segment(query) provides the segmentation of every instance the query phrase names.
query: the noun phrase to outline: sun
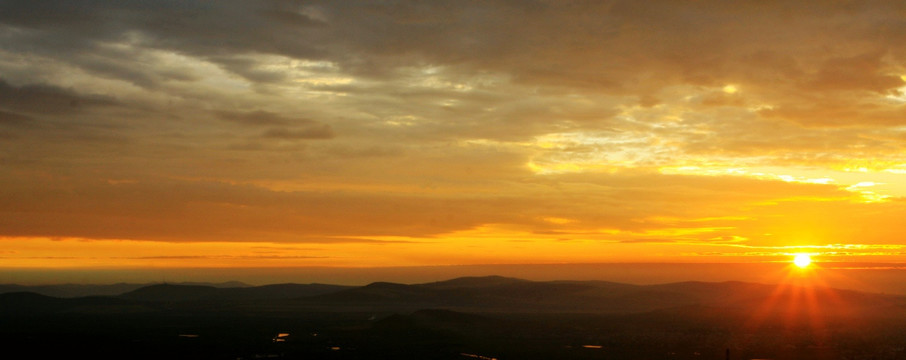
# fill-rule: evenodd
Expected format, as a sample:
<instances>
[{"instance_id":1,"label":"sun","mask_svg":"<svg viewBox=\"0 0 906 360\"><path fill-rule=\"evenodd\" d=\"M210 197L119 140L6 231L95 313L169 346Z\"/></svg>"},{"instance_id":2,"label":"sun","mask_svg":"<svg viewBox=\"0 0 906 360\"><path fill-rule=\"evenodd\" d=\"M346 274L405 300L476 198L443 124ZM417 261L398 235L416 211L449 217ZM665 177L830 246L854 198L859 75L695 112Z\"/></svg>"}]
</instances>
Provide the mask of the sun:
<instances>
[{"instance_id":1,"label":"sun","mask_svg":"<svg viewBox=\"0 0 906 360\"><path fill-rule=\"evenodd\" d=\"M804 268L808 267L811 263L812 261L809 255L807 254L797 254L794 258L793 262L796 266L800 268Z\"/></svg>"}]
</instances>

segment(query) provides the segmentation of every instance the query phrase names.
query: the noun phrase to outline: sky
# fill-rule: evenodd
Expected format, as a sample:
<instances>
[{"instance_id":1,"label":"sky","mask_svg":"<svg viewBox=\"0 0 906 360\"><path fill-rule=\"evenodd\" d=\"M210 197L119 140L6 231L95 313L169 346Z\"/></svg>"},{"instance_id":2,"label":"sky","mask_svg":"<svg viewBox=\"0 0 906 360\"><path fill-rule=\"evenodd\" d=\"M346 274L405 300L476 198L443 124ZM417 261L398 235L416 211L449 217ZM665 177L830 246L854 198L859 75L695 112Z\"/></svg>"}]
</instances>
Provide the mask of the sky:
<instances>
[{"instance_id":1,"label":"sky","mask_svg":"<svg viewBox=\"0 0 906 360\"><path fill-rule=\"evenodd\" d=\"M906 263L906 4L901 1L506 1L294 1L290 0L142 1L0 0L0 265L6 271L79 271L87 269L280 269L308 267L351 268L501 264L662 263L757 263L787 261L795 253L810 253L818 262Z\"/></svg>"}]
</instances>

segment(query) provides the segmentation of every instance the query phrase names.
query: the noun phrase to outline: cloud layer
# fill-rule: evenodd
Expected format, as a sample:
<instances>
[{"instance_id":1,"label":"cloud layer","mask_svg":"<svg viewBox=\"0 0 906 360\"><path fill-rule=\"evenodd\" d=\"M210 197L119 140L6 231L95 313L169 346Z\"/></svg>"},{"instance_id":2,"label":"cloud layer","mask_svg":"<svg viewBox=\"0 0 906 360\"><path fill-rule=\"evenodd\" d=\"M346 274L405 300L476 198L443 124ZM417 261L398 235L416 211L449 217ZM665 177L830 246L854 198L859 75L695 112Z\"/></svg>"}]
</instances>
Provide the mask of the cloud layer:
<instances>
[{"instance_id":1,"label":"cloud layer","mask_svg":"<svg viewBox=\"0 0 906 360\"><path fill-rule=\"evenodd\" d=\"M496 262L481 251L499 251L518 239L526 250L514 261L589 261L576 243L595 244L595 250L643 260L788 251L783 246L879 245L900 243L906 164L906 6L896 1L574 1L228 1L0 1L0 226L0 235L9 239L52 238L193 242L386 244L386 250L347 256L363 264ZM298 258L332 259L328 246ZM895 250L876 255L899 259Z\"/></svg>"}]
</instances>

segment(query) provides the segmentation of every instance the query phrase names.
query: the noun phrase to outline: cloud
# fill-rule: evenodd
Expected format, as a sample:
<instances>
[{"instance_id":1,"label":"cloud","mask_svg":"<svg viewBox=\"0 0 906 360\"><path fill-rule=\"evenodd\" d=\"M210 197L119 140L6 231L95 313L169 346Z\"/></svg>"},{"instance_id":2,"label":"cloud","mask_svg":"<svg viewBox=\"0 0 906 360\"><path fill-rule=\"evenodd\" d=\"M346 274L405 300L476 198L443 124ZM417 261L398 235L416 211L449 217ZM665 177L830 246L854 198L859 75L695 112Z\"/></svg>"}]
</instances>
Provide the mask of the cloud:
<instances>
[{"instance_id":1,"label":"cloud","mask_svg":"<svg viewBox=\"0 0 906 360\"><path fill-rule=\"evenodd\" d=\"M0 18L0 158L6 170L0 174L0 227L7 236L64 236L192 241L254 241L311 242L390 237L433 239L492 226L546 238L565 234L575 241L681 244L743 238L752 243L772 243L802 237L807 223L828 238L859 237L856 230L822 231L851 217L866 236L882 241L904 210L896 195L879 204L863 204L846 182L876 181L877 171L906 171L903 123L906 59L902 2L626 1L593 2L507 1L456 2L290 1L5 1ZM806 178L838 179L817 185L779 180ZM866 168L865 177L842 170Z\"/></svg>"},{"instance_id":2,"label":"cloud","mask_svg":"<svg viewBox=\"0 0 906 360\"><path fill-rule=\"evenodd\" d=\"M368 2L314 2L304 5L281 1L159 2L152 6L138 2L68 4L59 1L38 5L25 1L10 1L0 22L28 31L42 31L38 39L48 42L57 37L76 40L77 45L121 40L124 34L140 34L140 45L211 59L257 82L281 81L279 72L253 74L245 70L255 65L231 55L256 53L335 62L354 75L384 78L395 76L402 67L444 64L465 69L508 73L521 82L616 92L649 93L677 81L716 86L730 80L747 82L767 87L771 75L818 68L810 88L860 89L885 90L897 85L882 73L894 65L877 51L897 45L898 37L877 37L878 33L893 33L901 24L897 16L900 5L893 2L873 2L869 5L844 7L831 4L738 3L731 7L713 0L693 3L616 1L605 4L489 1L467 6L445 2L376 4ZM861 81L827 83L827 75L837 74L834 69L848 69L847 78ZM759 68L754 75L747 71L766 61L787 66ZM834 45L845 42L856 45L849 49ZM69 51L76 52L83 50L74 44ZM831 50L820 53L823 45Z\"/></svg>"},{"instance_id":3,"label":"cloud","mask_svg":"<svg viewBox=\"0 0 906 360\"><path fill-rule=\"evenodd\" d=\"M300 130L292 130L284 128L275 128L265 131L261 136L265 138L274 139L290 140L311 139L329 139L334 137L335 135L330 127L326 125L321 125L319 126L310 126Z\"/></svg>"},{"instance_id":4,"label":"cloud","mask_svg":"<svg viewBox=\"0 0 906 360\"><path fill-rule=\"evenodd\" d=\"M258 110L247 112L230 112L222 111L218 113L221 118L244 125L251 126L273 126L278 125L283 127L272 127L261 134L261 137L271 139L291 140L312 139L328 139L333 138L335 134L331 126L317 121L303 118L288 118L272 112Z\"/></svg>"},{"instance_id":5,"label":"cloud","mask_svg":"<svg viewBox=\"0 0 906 360\"><path fill-rule=\"evenodd\" d=\"M886 51L877 51L872 53L865 53L853 56L829 58L823 62L817 72L808 80L807 87L814 89L866 90L884 94L889 93L899 87L904 86L899 74L885 73L885 64L883 58L887 55Z\"/></svg>"},{"instance_id":6,"label":"cloud","mask_svg":"<svg viewBox=\"0 0 906 360\"><path fill-rule=\"evenodd\" d=\"M15 111L43 114L62 114L75 112L86 108L115 105L116 101L108 97L99 95L82 95L71 90L49 85L32 85L14 86L0 79L0 107Z\"/></svg>"},{"instance_id":7,"label":"cloud","mask_svg":"<svg viewBox=\"0 0 906 360\"><path fill-rule=\"evenodd\" d=\"M258 111L242 112L230 112L224 111L218 112L219 116L227 120L247 125L284 125L290 122L290 120L272 112L257 110ZM306 120L302 122L309 122Z\"/></svg>"},{"instance_id":8,"label":"cloud","mask_svg":"<svg viewBox=\"0 0 906 360\"><path fill-rule=\"evenodd\" d=\"M0 125L13 126L17 127L20 126L26 126L30 124L34 120L32 117L12 112L9 112L0 110Z\"/></svg>"},{"instance_id":9,"label":"cloud","mask_svg":"<svg viewBox=\"0 0 906 360\"><path fill-rule=\"evenodd\" d=\"M852 196L846 192L829 185L812 185L734 178L702 178L640 174L636 176L584 176L574 175L559 177L556 185L507 190L497 187L497 192L476 195L358 191L274 191L254 186L198 181L79 182L59 180L9 182L2 193L7 200L1 208L3 236L61 236L116 239L127 238L174 241L225 241L344 242L351 237L364 238L381 236L430 237L471 229L487 224L506 224L529 231L569 232L575 237L629 241L634 234L670 239L667 235L686 238L700 229L737 229L773 219L773 211L795 204L806 209L822 209L828 205L812 206L798 199L822 199L821 204L840 205ZM725 232L705 230L701 238L710 239ZM722 218L727 212L753 218ZM568 222L549 222L544 218L560 218L573 220ZM558 197L544 196L557 188ZM657 218L672 218L677 220L665 222ZM815 210L802 210L801 215Z\"/></svg>"},{"instance_id":10,"label":"cloud","mask_svg":"<svg viewBox=\"0 0 906 360\"><path fill-rule=\"evenodd\" d=\"M124 257L120 257L121 259L142 260L263 260L261 259L276 260L303 259L325 259L331 257L325 256L313 256L291 255L247 255L243 256L223 255L218 256L216 255L190 256L192 255L182 256L175 255L177 256L146 256Z\"/></svg>"}]
</instances>

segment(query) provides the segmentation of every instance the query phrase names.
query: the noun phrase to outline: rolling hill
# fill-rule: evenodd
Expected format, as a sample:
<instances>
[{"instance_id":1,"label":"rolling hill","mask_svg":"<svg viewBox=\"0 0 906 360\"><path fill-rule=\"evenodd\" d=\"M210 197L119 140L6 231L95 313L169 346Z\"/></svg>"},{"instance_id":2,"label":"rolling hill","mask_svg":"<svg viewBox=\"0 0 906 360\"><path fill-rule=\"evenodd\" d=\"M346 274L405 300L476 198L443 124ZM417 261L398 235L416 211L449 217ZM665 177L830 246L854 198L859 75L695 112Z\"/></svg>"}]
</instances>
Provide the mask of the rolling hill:
<instances>
[{"instance_id":1,"label":"rolling hill","mask_svg":"<svg viewBox=\"0 0 906 360\"><path fill-rule=\"evenodd\" d=\"M184 309L225 310L241 305L243 311L262 309L296 312L315 311L368 311L409 313L423 309L443 309L476 313L573 313L626 314L698 307L778 315L810 312L824 316L877 316L902 312L906 307L906 297L825 288L731 282L712 283L702 282L687 282L653 285L636 285L597 281L531 281L520 279L491 276L461 278L422 284L406 284L379 282L357 287L321 284L281 284L247 287L221 288L203 285L156 284L133 290L117 296L101 296L70 298L60 298L24 292L0 294L0 303L6 313L14 313L21 308L27 312L78 311L88 309L99 311L106 307L112 309L157 309L161 311L187 305Z\"/></svg>"},{"instance_id":2,"label":"rolling hill","mask_svg":"<svg viewBox=\"0 0 906 360\"><path fill-rule=\"evenodd\" d=\"M421 284L377 283L357 287L317 284L279 284L228 289L196 284L155 284L114 296L53 297L30 292L0 293L0 343L6 348L33 352L36 358L57 358L74 353L91 354L97 358L265 358L384 359L465 359L469 358L576 359L602 358L605 353L613 358L670 358L683 359L722 358L729 348L740 358L808 359L865 358L897 358L906 343L899 334L906 333L906 297L813 287L732 282L687 282L653 285L636 285L597 281L534 281L494 276L461 278Z\"/></svg>"}]
</instances>

